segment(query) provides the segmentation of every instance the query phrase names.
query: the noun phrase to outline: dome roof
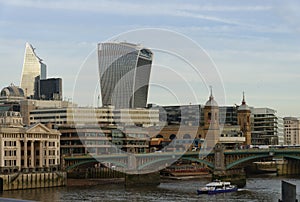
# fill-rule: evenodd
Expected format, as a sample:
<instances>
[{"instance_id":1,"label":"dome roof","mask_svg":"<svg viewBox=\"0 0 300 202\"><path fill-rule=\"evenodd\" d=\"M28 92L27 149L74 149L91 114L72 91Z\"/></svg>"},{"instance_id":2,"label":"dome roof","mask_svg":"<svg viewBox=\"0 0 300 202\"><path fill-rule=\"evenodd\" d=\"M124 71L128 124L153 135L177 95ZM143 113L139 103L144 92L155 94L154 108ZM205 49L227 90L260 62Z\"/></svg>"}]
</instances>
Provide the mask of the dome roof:
<instances>
[{"instance_id":1,"label":"dome roof","mask_svg":"<svg viewBox=\"0 0 300 202\"><path fill-rule=\"evenodd\" d=\"M205 106L211 106L209 107L214 106L218 106L217 102L213 99L213 96L211 100L211 96L210 99L206 102Z\"/></svg>"},{"instance_id":2,"label":"dome roof","mask_svg":"<svg viewBox=\"0 0 300 202\"><path fill-rule=\"evenodd\" d=\"M243 91L243 95L242 106L241 104L238 108L238 111L246 110L250 111L250 109L248 105L246 104L244 92Z\"/></svg>"},{"instance_id":3,"label":"dome roof","mask_svg":"<svg viewBox=\"0 0 300 202\"><path fill-rule=\"evenodd\" d=\"M7 97L11 96L16 97L25 97L23 89L20 88L16 86L12 85L9 86L2 89L0 95L3 96Z\"/></svg>"},{"instance_id":4,"label":"dome roof","mask_svg":"<svg viewBox=\"0 0 300 202\"><path fill-rule=\"evenodd\" d=\"M209 99L206 103L205 106L212 107L212 106L216 106L217 108L218 105L216 101L214 99L212 92L212 86L211 88L211 93Z\"/></svg>"},{"instance_id":5,"label":"dome roof","mask_svg":"<svg viewBox=\"0 0 300 202\"><path fill-rule=\"evenodd\" d=\"M250 110L250 109L247 104L243 104L238 107L238 111L246 110Z\"/></svg>"}]
</instances>

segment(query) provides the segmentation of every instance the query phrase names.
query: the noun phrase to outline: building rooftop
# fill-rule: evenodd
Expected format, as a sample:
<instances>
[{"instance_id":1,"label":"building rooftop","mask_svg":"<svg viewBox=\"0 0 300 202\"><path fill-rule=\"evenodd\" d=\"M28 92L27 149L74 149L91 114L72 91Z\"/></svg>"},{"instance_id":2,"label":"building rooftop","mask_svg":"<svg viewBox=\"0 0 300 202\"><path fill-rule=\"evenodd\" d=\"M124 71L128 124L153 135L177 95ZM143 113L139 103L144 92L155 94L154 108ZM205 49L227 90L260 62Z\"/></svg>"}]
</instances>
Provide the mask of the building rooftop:
<instances>
[{"instance_id":1,"label":"building rooftop","mask_svg":"<svg viewBox=\"0 0 300 202\"><path fill-rule=\"evenodd\" d=\"M2 89L0 95L4 97L25 97L23 89L16 86L12 84L11 85Z\"/></svg>"},{"instance_id":2,"label":"building rooftop","mask_svg":"<svg viewBox=\"0 0 300 202\"><path fill-rule=\"evenodd\" d=\"M209 106L210 107L214 106L218 106L217 102L215 101L212 93L212 87L210 87L210 94L209 99L206 103L205 106Z\"/></svg>"}]
</instances>

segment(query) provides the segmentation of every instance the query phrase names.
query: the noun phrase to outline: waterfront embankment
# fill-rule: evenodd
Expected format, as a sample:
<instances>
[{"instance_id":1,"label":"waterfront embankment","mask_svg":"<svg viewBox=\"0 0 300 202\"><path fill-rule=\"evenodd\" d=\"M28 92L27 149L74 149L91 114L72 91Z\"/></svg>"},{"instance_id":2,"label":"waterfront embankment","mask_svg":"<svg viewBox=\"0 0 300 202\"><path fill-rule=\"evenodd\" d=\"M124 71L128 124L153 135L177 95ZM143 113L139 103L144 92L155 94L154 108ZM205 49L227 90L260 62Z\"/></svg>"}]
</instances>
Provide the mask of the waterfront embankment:
<instances>
[{"instance_id":1,"label":"waterfront embankment","mask_svg":"<svg viewBox=\"0 0 300 202\"><path fill-rule=\"evenodd\" d=\"M13 190L27 189L40 188L52 187L65 186L66 184L67 176L66 172L56 171L58 172L44 172L26 173L22 173L4 174L0 175L0 188L2 191Z\"/></svg>"}]
</instances>

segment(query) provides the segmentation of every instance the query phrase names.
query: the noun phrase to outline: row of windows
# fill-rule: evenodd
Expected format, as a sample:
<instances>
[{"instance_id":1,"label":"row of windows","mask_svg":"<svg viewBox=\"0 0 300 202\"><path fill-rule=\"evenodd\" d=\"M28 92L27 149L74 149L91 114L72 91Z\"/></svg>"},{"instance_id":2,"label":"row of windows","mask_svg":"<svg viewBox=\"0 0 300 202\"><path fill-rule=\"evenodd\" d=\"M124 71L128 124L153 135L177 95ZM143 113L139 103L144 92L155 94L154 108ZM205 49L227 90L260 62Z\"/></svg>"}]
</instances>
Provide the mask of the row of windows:
<instances>
[{"instance_id":1,"label":"row of windows","mask_svg":"<svg viewBox=\"0 0 300 202\"><path fill-rule=\"evenodd\" d=\"M5 166L16 166L16 160L5 160L4 163Z\"/></svg>"},{"instance_id":2,"label":"row of windows","mask_svg":"<svg viewBox=\"0 0 300 202\"><path fill-rule=\"evenodd\" d=\"M22 119L12 119L12 123L15 124L19 124L17 123L21 124L22 123ZM8 122L3 119L0 119L1 120L1 124L4 124Z\"/></svg>"},{"instance_id":3,"label":"row of windows","mask_svg":"<svg viewBox=\"0 0 300 202\"><path fill-rule=\"evenodd\" d=\"M54 114L63 113L67 113L67 111L65 110L56 110L52 111L31 111L30 114Z\"/></svg>"},{"instance_id":4,"label":"row of windows","mask_svg":"<svg viewBox=\"0 0 300 202\"><path fill-rule=\"evenodd\" d=\"M56 165L55 160L57 159L48 159L49 165ZM46 165L47 160L44 160L44 165Z\"/></svg>"},{"instance_id":5,"label":"row of windows","mask_svg":"<svg viewBox=\"0 0 300 202\"><path fill-rule=\"evenodd\" d=\"M54 156L56 152L55 153L56 150L49 150L49 154L50 156ZM59 155L59 152L57 151L57 155Z\"/></svg>"},{"instance_id":6,"label":"row of windows","mask_svg":"<svg viewBox=\"0 0 300 202\"><path fill-rule=\"evenodd\" d=\"M5 138L19 138L20 135L20 138L23 138L24 135L22 134L3 134L2 137Z\"/></svg>"},{"instance_id":7,"label":"row of windows","mask_svg":"<svg viewBox=\"0 0 300 202\"><path fill-rule=\"evenodd\" d=\"M16 146L17 142L16 144L16 141L4 141L4 146Z\"/></svg>"},{"instance_id":8,"label":"row of windows","mask_svg":"<svg viewBox=\"0 0 300 202\"><path fill-rule=\"evenodd\" d=\"M109 141L97 141L87 140L83 143L86 145L109 145L110 144Z\"/></svg>"},{"instance_id":9,"label":"row of windows","mask_svg":"<svg viewBox=\"0 0 300 202\"><path fill-rule=\"evenodd\" d=\"M85 133L85 136L88 137L104 137L107 136L103 133Z\"/></svg>"},{"instance_id":10,"label":"row of windows","mask_svg":"<svg viewBox=\"0 0 300 202\"><path fill-rule=\"evenodd\" d=\"M5 155L6 157L13 156L17 156L17 151L15 150L5 150Z\"/></svg>"},{"instance_id":11,"label":"row of windows","mask_svg":"<svg viewBox=\"0 0 300 202\"><path fill-rule=\"evenodd\" d=\"M66 116L44 116L42 117L30 117L30 120L36 120L51 119L56 119L54 120L59 119L65 119L68 117Z\"/></svg>"},{"instance_id":12,"label":"row of windows","mask_svg":"<svg viewBox=\"0 0 300 202\"><path fill-rule=\"evenodd\" d=\"M50 142L47 144L51 147L55 146L55 142Z\"/></svg>"}]
</instances>

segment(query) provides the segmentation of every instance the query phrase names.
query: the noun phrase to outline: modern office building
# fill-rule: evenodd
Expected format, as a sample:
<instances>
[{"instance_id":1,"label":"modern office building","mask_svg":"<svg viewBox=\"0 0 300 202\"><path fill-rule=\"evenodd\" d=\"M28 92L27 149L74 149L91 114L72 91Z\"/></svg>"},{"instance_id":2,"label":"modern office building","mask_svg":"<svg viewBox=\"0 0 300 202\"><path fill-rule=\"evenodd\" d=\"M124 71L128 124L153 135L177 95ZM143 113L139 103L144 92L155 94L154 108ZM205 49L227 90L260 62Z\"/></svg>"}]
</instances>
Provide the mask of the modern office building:
<instances>
[{"instance_id":1,"label":"modern office building","mask_svg":"<svg viewBox=\"0 0 300 202\"><path fill-rule=\"evenodd\" d=\"M278 143L278 118L275 110L268 108L251 108L251 117L252 115L251 126L252 130L251 135L252 144L255 145L277 145Z\"/></svg>"},{"instance_id":2,"label":"modern office building","mask_svg":"<svg viewBox=\"0 0 300 202\"><path fill-rule=\"evenodd\" d=\"M201 117L203 117L203 106L199 105L184 105L164 106L160 106L152 104L149 104L147 108L159 110L159 118L160 122L164 123L167 125L176 125L195 126L199 126Z\"/></svg>"},{"instance_id":3,"label":"modern office building","mask_svg":"<svg viewBox=\"0 0 300 202\"><path fill-rule=\"evenodd\" d=\"M75 107L78 106L74 104L67 101L51 100L40 100L27 99L20 101L19 106L21 114L23 118L23 123L26 125L30 125L30 121L32 123L30 120L30 113L32 110L45 109L51 109L53 110L63 108L71 107ZM33 122L36 123L38 122ZM46 123L48 122L43 122Z\"/></svg>"},{"instance_id":4,"label":"modern office building","mask_svg":"<svg viewBox=\"0 0 300 202\"><path fill-rule=\"evenodd\" d=\"M27 43L26 44L26 45L24 57L23 67L20 86L24 91L26 97L32 98L36 96L37 96L37 91L39 80L40 79L46 79L46 66L42 61L42 59L37 56L34 49L31 44Z\"/></svg>"},{"instance_id":5,"label":"modern office building","mask_svg":"<svg viewBox=\"0 0 300 202\"><path fill-rule=\"evenodd\" d=\"M150 139L147 132L140 129L127 128L122 131L113 127L103 128L87 126L78 127L66 126L59 126L58 130L61 132L61 154L66 156L75 155L80 155L89 154L93 155L110 154L115 154L123 152L138 153L144 153L149 152L149 143Z\"/></svg>"},{"instance_id":6,"label":"modern office building","mask_svg":"<svg viewBox=\"0 0 300 202\"><path fill-rule=\"evenodd\" d=\"M204 105L197 104L191 105L184 105L164 106L160 106L152 104L149 104L148 107L154 109L158 109L160 113L159 112L160 117L159 118L161 122L165 122L168 125L180 125L199 126L203 126L204 124ZM237 116L237 107L235 106L219 106L219 121L221 124L228 125L238 125Z\"/></svg>"},{"instance_id":7,"label":"modern office building","mask_svg":"<svg viewBox=\"0 0 300 202\"><path fill-rule=\"evenodd\" d=\"M299 134L300 126L300 121L298 118L294 117L285 117L284 120L284 144L291 145L296 145L300 144L300 132Z\"/></svg>"},{"instance_id":8,"label":"modern office building","mask_svg":"<svg viewBox=\"0 0 300 202\"><path fill-rule=\"evenodd\" d=\"M238 125L238 106L221 106L219 107L220 113L220 122L225 124L226 125Z\"/></svg>"},{"instance_id":9,"label":"modern office building","mask_svg":"<svg viewBox=\"0 0 300 202\"><path fill-rule=\"evenodd\" d=\"M150 109L140 108L138 109L115 109L113 112L113 117L114 123L118 125L119 126L132 126L145 127L158 126L160 125L159 116L159 111L155 109Z\"/></svg>"},{"instance_id":10,"label":"modern office building","mask_svg":"<svg viewBox=\"0 0 300 202\"><path fill-rule=\"evenodd\" d=\"M99 71L102 102L102 106L113 106L116 108L145 108L147 104L148 90L153 54L150 50L136 44L122 42L118 43L114 42L98 43L98 55Z\"/></svg>"},{"instance_id":11,"label":"modern office building","mask_svg":"<svg viewBox=\"0 0 300 202\"><path fill-rule=\"evenodd\" d=\"M76 126L82 126L87 125L91 126L100 125L108 125L113 123L113 109L109 108L102 108L98 109L86 107L80 107L76 108L70 107L65 107L61 108L46 108L34 109L29 112L30 124L37 123L43 123L45 124L50 123L57 126L63 125Z\"/></svg>"},{"instance_id":12,"label":"modern office building","mask_svg":"<svg viewBox=\"0 0 300 202\"><path fill-rule=\"evenodd\" d=\"M277 131L278 141L278 145L284 145L284 128L285 130L284 125L284 119L281 117L277 117Z\"/></svg>"},{"instance_id":13,"label":"modern office building","mask_svg":"<svg viewBox=\"0 0 300 202\"><path fill-rule=\"evenodd\" d=\"M62 108L52 108L34 109L29 112L29 118L30 116L29 124L39 123L43 123L45 124L50 123L54 125L68 125L72 126L76 125L77 127L86 126L107 126L116 125L122 127L133 126L144 127L155 126L159 124L159 114L158 110L150 109L115 109L111 107L91 108L89 107L66 107Z\"/></svg>"},{"instance_id":14,"label":"modern office building","mask_svg":"<svg viewBox=\"0 0 300 202\"><path fill-rule=\"evenodd\" d=\"M40 80L39 89L39 99L46 100L62 100L62 79L60 78L48 78L50 79L46 79Z\"/></svg>"}]
</instances>

